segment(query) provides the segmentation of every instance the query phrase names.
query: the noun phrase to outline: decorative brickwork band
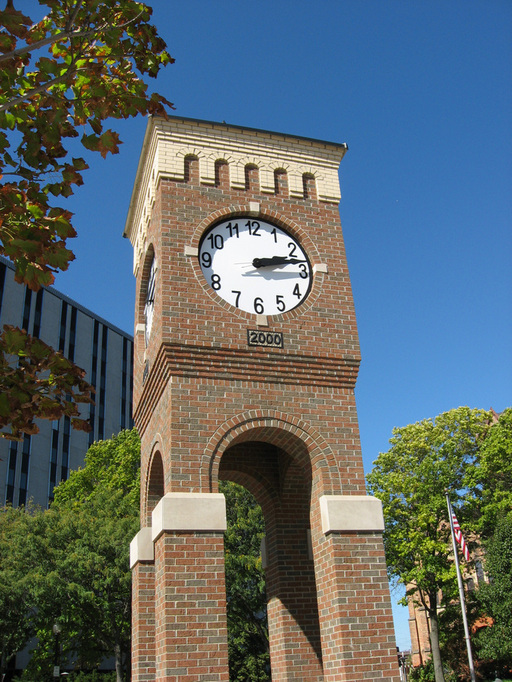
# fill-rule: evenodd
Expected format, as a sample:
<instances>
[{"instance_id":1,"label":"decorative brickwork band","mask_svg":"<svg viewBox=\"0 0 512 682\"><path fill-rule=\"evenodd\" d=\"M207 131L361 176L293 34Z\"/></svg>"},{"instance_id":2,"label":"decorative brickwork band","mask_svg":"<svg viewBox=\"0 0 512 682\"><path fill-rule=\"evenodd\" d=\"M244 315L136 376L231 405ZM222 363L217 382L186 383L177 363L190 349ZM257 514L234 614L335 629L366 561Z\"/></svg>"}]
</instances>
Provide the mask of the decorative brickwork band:
<instances>
[{"instance_id":1,"label":"decorative brickwork band","mask_svg":"<svg viewBox=\"0 0 512 682\"><path fill-rule=\"evenodd\" d=\"M384 522L381 501L371 496L351 495L322 495L320 499L320 505L322 525L322 529L325 534L336 532L352 533L357 532L384 532Z\"/></svg>"},{"instance_id":2,"label":"decorative brickwork band","mask_svg":"<svg viewBox=\"0 0 512 682\"><path fill-rule=\"evenodd\" d=\"M304 176L313 178L320 201L338 203L341 195L339 186L338 167L347 149L346 145L288 136L275 133L271 134L245 128L241 136L240 127L172 117L170 121L156 118L149 119L142 152L146 164L139 166L135 183L139 194L138 202L131 204L125 233L136 243L135 262L137 268L153 207L159 181L163 176L182 183L186 175L186 158L196 158L199 164L200 184L214 186L216 181L215 173L216 161L225 161L229 170L229 183L233 189L244 190L246 185L246 166L259 168L259 189L264 194L275 195L275 170L284 169L288 175L290 196L304 199ZM133 225L137 226L137 234L132 234Z\"/></svg>"}]
</instances>

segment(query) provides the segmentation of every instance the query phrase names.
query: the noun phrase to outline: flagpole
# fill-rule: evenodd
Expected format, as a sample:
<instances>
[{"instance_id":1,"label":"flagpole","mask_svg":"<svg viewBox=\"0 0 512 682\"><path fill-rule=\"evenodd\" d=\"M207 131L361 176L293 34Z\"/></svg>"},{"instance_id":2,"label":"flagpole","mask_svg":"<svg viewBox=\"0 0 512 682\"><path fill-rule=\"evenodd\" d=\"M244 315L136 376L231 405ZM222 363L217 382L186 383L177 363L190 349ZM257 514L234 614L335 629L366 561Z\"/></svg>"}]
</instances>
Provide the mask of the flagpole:
<instances>
[{"instance_id":1,"label":"flagpole","mask_svg":"<svg viewBox=\"0 0 512 682\"><path fill-rule=\"evenodd\" d=\"M471 682L476 682L476 678L474 669L471 645L466 613L464 590L460 568L456 543L455 534L453 523L453 514L448 491L446 491L446 497L448 508L448 512L450 523L452 541L457 577L462 615L463 620L468 659L471 678Z\"/></svg>"}]
</instances>

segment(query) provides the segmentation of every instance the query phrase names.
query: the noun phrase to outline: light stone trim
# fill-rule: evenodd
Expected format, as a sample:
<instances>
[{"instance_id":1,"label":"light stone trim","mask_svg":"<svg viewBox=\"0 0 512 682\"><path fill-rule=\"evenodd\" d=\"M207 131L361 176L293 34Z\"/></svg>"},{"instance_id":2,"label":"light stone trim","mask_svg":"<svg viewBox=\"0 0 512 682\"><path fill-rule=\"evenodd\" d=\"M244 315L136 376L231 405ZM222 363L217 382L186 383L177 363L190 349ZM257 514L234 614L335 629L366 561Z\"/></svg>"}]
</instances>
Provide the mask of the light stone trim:
<instances>
[{"instance_id":1,"label":"light stone trim","mask_svg":"<svg viewBox=\"0 0 512 682\"><path fill-rule=\"evenodd\" d=\"M287 171L289 193L292 198L304 198L303 175L312 175L315 179L318 200L328 202L339 202L341 196L338 172L339 165L347 149L346 145L336 144L222 124L171 117L167 120L151 116L148 123L141 153L124 233L130 239L134 249L134 273L136 274L149 245L147 241L147 227L150 222L158 184L163 177L182 182L184 178L186 156L195 156L199 161L199 175L202 185L215 185L215 165L218 160L228 163L230 187L245 190L245 169L248 164L255 165L259 171L259 190L265 194L275 194L275 172L280 169Z\"/></svg>"},{"instance_id":2,"label":"light stone trim","mask_svg":"<svg viewBox=\"0 0 512 682\"><path fill-rule=\"evenodd\" d=\"M227 527L225 496L220 493L178 493L167 493L158 503L152 513L152 537L154 542L164 531L205 532L224 532Z\"/></svg>"},{"instance_id":3,"label":"light stone trim","mask_svg":"<svg viewBox=\"0 0 512 682\"><path fill-rule=\"evenodd\" d=\"M145 333L145 324L143 323L137 323L135 330L136 334L141 334Z\"/></svg>"},{"instance_id":4,"label":"light stone trim","mask_svg":"<svg viewBox=\"0 0 512 682\"><path fill-rule=\"evenodd\" d=\"M152 536L152 529L149 527L144 527L134 537L130 544L130 569L133 569L136 564L143 561L148 562L154 561L154 546Z\"/></svg>"},{"instance_id":5,"label":"light stone trim","mask_svg":"<svg viewBox=\"0 0 512 682\"><path fill-rule=\"evenodd\" d=\"M313 267L313 272L316 273L328 273L328 268L327 264L315 264Z\"/></svg>"},{"instance_id":6,"label":"light stone trim","mask_svg":"<svg viewBox=\"0 0 512 682\"><path fill-rule=\"evenodd\" d=\"M188 245L185 245L184 254L186 256L194 257L198 256L198 248L196 247L192 247Z\"/></svg>"},{"instance_id":7,"label":"light stone trim","mask_svg":"<svg viewBox=\"0 0 512 682\"><path fill-rule=\"evenodd\" d=\"M381 501L374 497L363 495L324 495L319 498L323 533L327 534L333 532L384 532L384 520Z\"/></svg>"}]
</instances>

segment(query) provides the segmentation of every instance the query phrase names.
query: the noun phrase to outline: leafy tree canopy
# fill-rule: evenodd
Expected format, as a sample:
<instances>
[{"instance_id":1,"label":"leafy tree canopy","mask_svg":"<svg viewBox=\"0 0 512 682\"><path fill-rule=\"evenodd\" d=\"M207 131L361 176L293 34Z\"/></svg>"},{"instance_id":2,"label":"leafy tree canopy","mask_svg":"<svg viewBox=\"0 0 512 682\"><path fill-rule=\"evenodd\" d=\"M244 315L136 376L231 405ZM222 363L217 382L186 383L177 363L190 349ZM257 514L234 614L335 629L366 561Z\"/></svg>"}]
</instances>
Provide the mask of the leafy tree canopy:
<instances>
[{"instance_id":1,"label":"leafy tree canopy","mask_svg":"<svg viewBox=\"0 0 512 682\"><path fill-rule=\"evenodd\" d=\"M174 62L154 27L149 23L152 11L145 3L129 0L39 0L48 10L47 15L37 23L15 8L13 0L7 0L7 5L0 15L0 253L15 262L16 280L34 290L53 283L56 271L65 270L74 256L66 242L76 235L72 222L72 214L57 201L72 195L73 187L83 184L83 172L88 166L82 155L72 156L78 138L84 149L98 152L104 157L109 153L117 153L121 142L117 133L103 124L108 119L123 119L141 114L166 115L165 106L173 106L163 96L149 93L143 77L156 77L161 67ZM0 417L7 423L11 417L11 436L18 438L37 430L32 417L54 419L57 413L79 417L77 403L90 401L90 390L84 390L78 368L66 366L58 352L47 353L44 367L40 367L41 348L27 336L16 338L16 346L25 345L11 353L12 340L5 338L1 349L6 365L14 358L24 358L36 385L20 384L18 375L11 373L3 388L4 404L0 403ZM63 400L53 384L59 378L77 388L67 401Z\"/></svg>"},{"instance_id":2,"label":"leafy tree canopy","mask_svg":"<svg viewBox=\"0 0 512 682\"><path fill-rule=\"evenodd\" d=\"M29 596L31 591L30 574L25 559L24 551L30 519L23 509L15 509L8 507L0 511L0 677L6 672L9 662L14 655L25 646L34 632L32 618L33 605Z\"/></svg>"},{"instance_id":3,"label":"leafy tree canopy","mask_svg":"<svg viewBox=\"0 0 512 682\"><path fill-rule=\"evenodd\" d=\"M0 16L0 170L5 184L1 186L0 252L15 261L17 279L35 290L54 281L54 272L66 269L73 255L65 243L68 238L75 236L69 211L51 204L52 197L66 197L73 193L73 185L83 184L82 172L88 167L84 158L70 158L65 143L79 136L83 147L103 154L117 153L120 141L117 133L104 127L104 121L110 118L121 119L143 114L165 114L166 99L157 94L149 95L145 83L140 76L156 77L160 68L173 61L155 28L148 22L153 11L143 3L125 0L40 0L50 11L36 24L9 2Z\"/></svg>"},{"instance_id":4,"label":"leafy tree canopy","mask_svg":"<svg viewBox=\"0 0 512 682\"><path fill-rule=\"evenodd\" d=\"M491 536L502 519L512 512L512 408L507 408L499 416L489 429L479 447L479 465L474 471L472 482L481 492L481 498L478 503L481 510L481 516L478 527L479 532L485 537Z\"/></svg>"},{"instance_id":5,"label":"leafy tree canopy","mask_svg":"<svg viewBox=\"0 0 512 682\"><path fill-rule=\"evenodd\" d=\"M485 566L490 578L490 582L481 586L478 591L478 598L482 605L485 614L493 619L493 626L480 629L478 636L479 655L500 664L504 673L506 667L510 670L512 666L512 514L509 509L509 515L501 519L492 538L486 544Z\"/></svg>"},{"instance_id":6,"label":"leafy tree canopy","mask_svg":"<svg viewBox=\"0 0 512 682\"><path fill-rule=\"evenodd\" d=\"M489 412L461 407L429 419L393 430L389 451L380 454L367 478L369 491L382 501L385 521L384 541L390 578L403 584L409 597L421 604L427 610L431 623L431 643L437 681L444 679L440 657L437 602L437 596L442 590L443 598L448 601L457 594L455 567L449 556L451 551L449 523L445 494L448 490L459 521L463 524L467 514L472 513L476 490L469 486L478 457L479 448L488 429L491 416Z\"/></svg>"},{"instance_id":7,"label":"leafy tree canopy","mask_svg":"<svg viewBox=\"0 0 512 682\"><path fill-rule=\"evenodd\" d=\"M140 457L140 443L136 431L125 431L111 440L95 443L89 451L84 468L74 473L55 489L55 503L46 511L7 509L0 513L0 629L4 661L23 648L31 637L37 635L38 643L26 672L29 680L50 678L54 659L55 641L52 629L56 622L60 628L61 665L70 660L79 668L91 669L108 657L115 657L118 682L124 678L129 652L131 620L131 573L129 569L129 543L139 528L139 487L138 464Z\"/></svg>"},{"instance_id":8,"label":"leafy tree canopy","mask_svg":"<svg viewBox=\"0 0 512 682\"><path fill-rule=\"evenodd\" d=\"M78 429L89 430L89 423L81 417L77 403L93 403L92 393L93 389L84 379L86 372L42 341L29 335L25 331L6 324L0 338L0 428L10 428L10 432L2 432L3 437L17 440L24 434L35 434L40 430L33 418L59 419L63 416L70 416L73 427Z\"/></svg>"},{"instance_id":9,"label":"leafy tree canopy","mask_svg":"<svg viewBox=\"0 0 512 682\"><path fill-rule=\"evenodd\" d=\"M61 507L68 505L78 505L97 496L118 491L138 510L139 506L140 482L140 440L136 429L122 431L108 440L96 442L90 447L86 454L84 467L72 472L67 480L59 485L54 492L54 506Z\"/></svg>"}]
</instances>

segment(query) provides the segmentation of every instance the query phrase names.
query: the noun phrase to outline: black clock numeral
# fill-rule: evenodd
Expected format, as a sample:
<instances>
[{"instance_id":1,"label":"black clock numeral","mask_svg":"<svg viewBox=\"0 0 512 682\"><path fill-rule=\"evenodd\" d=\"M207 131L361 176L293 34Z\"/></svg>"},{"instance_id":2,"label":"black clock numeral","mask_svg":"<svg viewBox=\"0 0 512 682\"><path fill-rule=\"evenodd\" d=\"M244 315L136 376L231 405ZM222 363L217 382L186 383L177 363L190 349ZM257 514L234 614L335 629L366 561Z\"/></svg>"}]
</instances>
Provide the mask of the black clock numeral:
<instances>
[{"instance_id":1,"label":"black clock numeral","mask_svg":"<svg viewBox=\"0 0 512 682\"><path fill-rule=\"evenodd\" d=\"M217 274L213 274L211 280L211 285L213 289L217 291L221 289L221 279L219 275Z\"/></svg>"},{"instance_id":2,"label":"black clock numeral","mask_svg":"<svg viewBox=\"0 0 512 682\"><path fill-rule=\"evenodd\" d=\"M231 222L226 226L225 230L229 230L230 236L232 238L234 234L238 239L239 237L239 231L238 224L236 223L232 224Z\"/></svg>"},{"instance_id":3,"label":"black clock numeral","mask_svg":"<svg viewBox=\"0 0 512 682\"><path fill-rule=\"evenodd\" d=\"M254 300L254 309L257 314L262 314L264 311L263 299L257 296Z\"/></svg>"},{"instance_id":4,"label":"black clock numeral","mask_svg":"<svg viewBox=\"0 0 512 682\"><path fill-rule=\"evenodd\" d=\"M297 246L295 243L291 242L288 244L288 248L290 249L289 253L289 257L294 257L296 252Z\"/></svg>"},{"instance_id":5,"label":"black clock numeral","mask_svg":"<svg viewBox=\"0 0 512 682\"><path fill-rule=\"evenodd\" d=\"M211 267L212 262L212 258L210 253L204 250L201 254L201 260L203 267L207 268Z\"/></svg>"},{"instance_id":6,"label":"black clock numeral","mask_svg":"<svg viewBox=\"0 0 512 682\"><path fill-rule=\"evenodd\" d=\"M221 234L212 234L207 237L210 241L211 243L211 247L216 249L219 250L223 249L224 244L224 240Z\"/></svg>"},{"instance_id":7,"label":"black clock numeral","mask_svg":"<svg viewBox=\"0 0 512 682\"><path fill-rule=\"evenodd\" d=\"M292 293L298 298L300 299L302 296L301 292L298 284L296 284L294 288Z\"/></svg>"},{"instance_id":8,"label":"black clock numeral","mask_svg":"<svg viewBox=\"0 0 512 682\"><path fill-rule=\"evenodd\" d=\"M232 290L231 294L232 293L236 295L235 302L235 307L239 307L239 300L241 295L241 291Z\"/></svg>"},{"instance_id":9,"label":"black clock numeral","mask_svg":"<svg viewBox=\"0 0 512 682\"><path fill-rule=\"evenodd\" d=\"M246 222L245 226L248 227L249 233L250 235L255 236L262 236L259 232L260 228L260 223L257 221L250 221L250 220Z\"/></svg>"},{"instance_id":10,"label":"black clock numeral","mask_svg":"<svg viewBox=\"0 0 512 682\"><path fill-rule=\"evenodd\" d=\"M274 242L277 243L277 231L275 227L271 232L274 238Z\"/></svg>"},{"instance_id":11,"label":"black clock numeral","mask_svg":"<svg viewBox=\"0 0 512 682\"><path fill-rule=\"evenodd\" d=\"M299 273L301 278L306 279L309 277L306 266L304 263L299 263L299 269L300 273Z\"/></svg>"},{"instance_id":12,"label":"black clock numeral","mask_svg":"<svg viewBox=\"0 0 512 682\"><path fill-rule=\"evenodd\" d=\"M285 310L286 306L284 299L282 295L276 295L276 306L281 313Z\"/></svg>"}]
</instances>

